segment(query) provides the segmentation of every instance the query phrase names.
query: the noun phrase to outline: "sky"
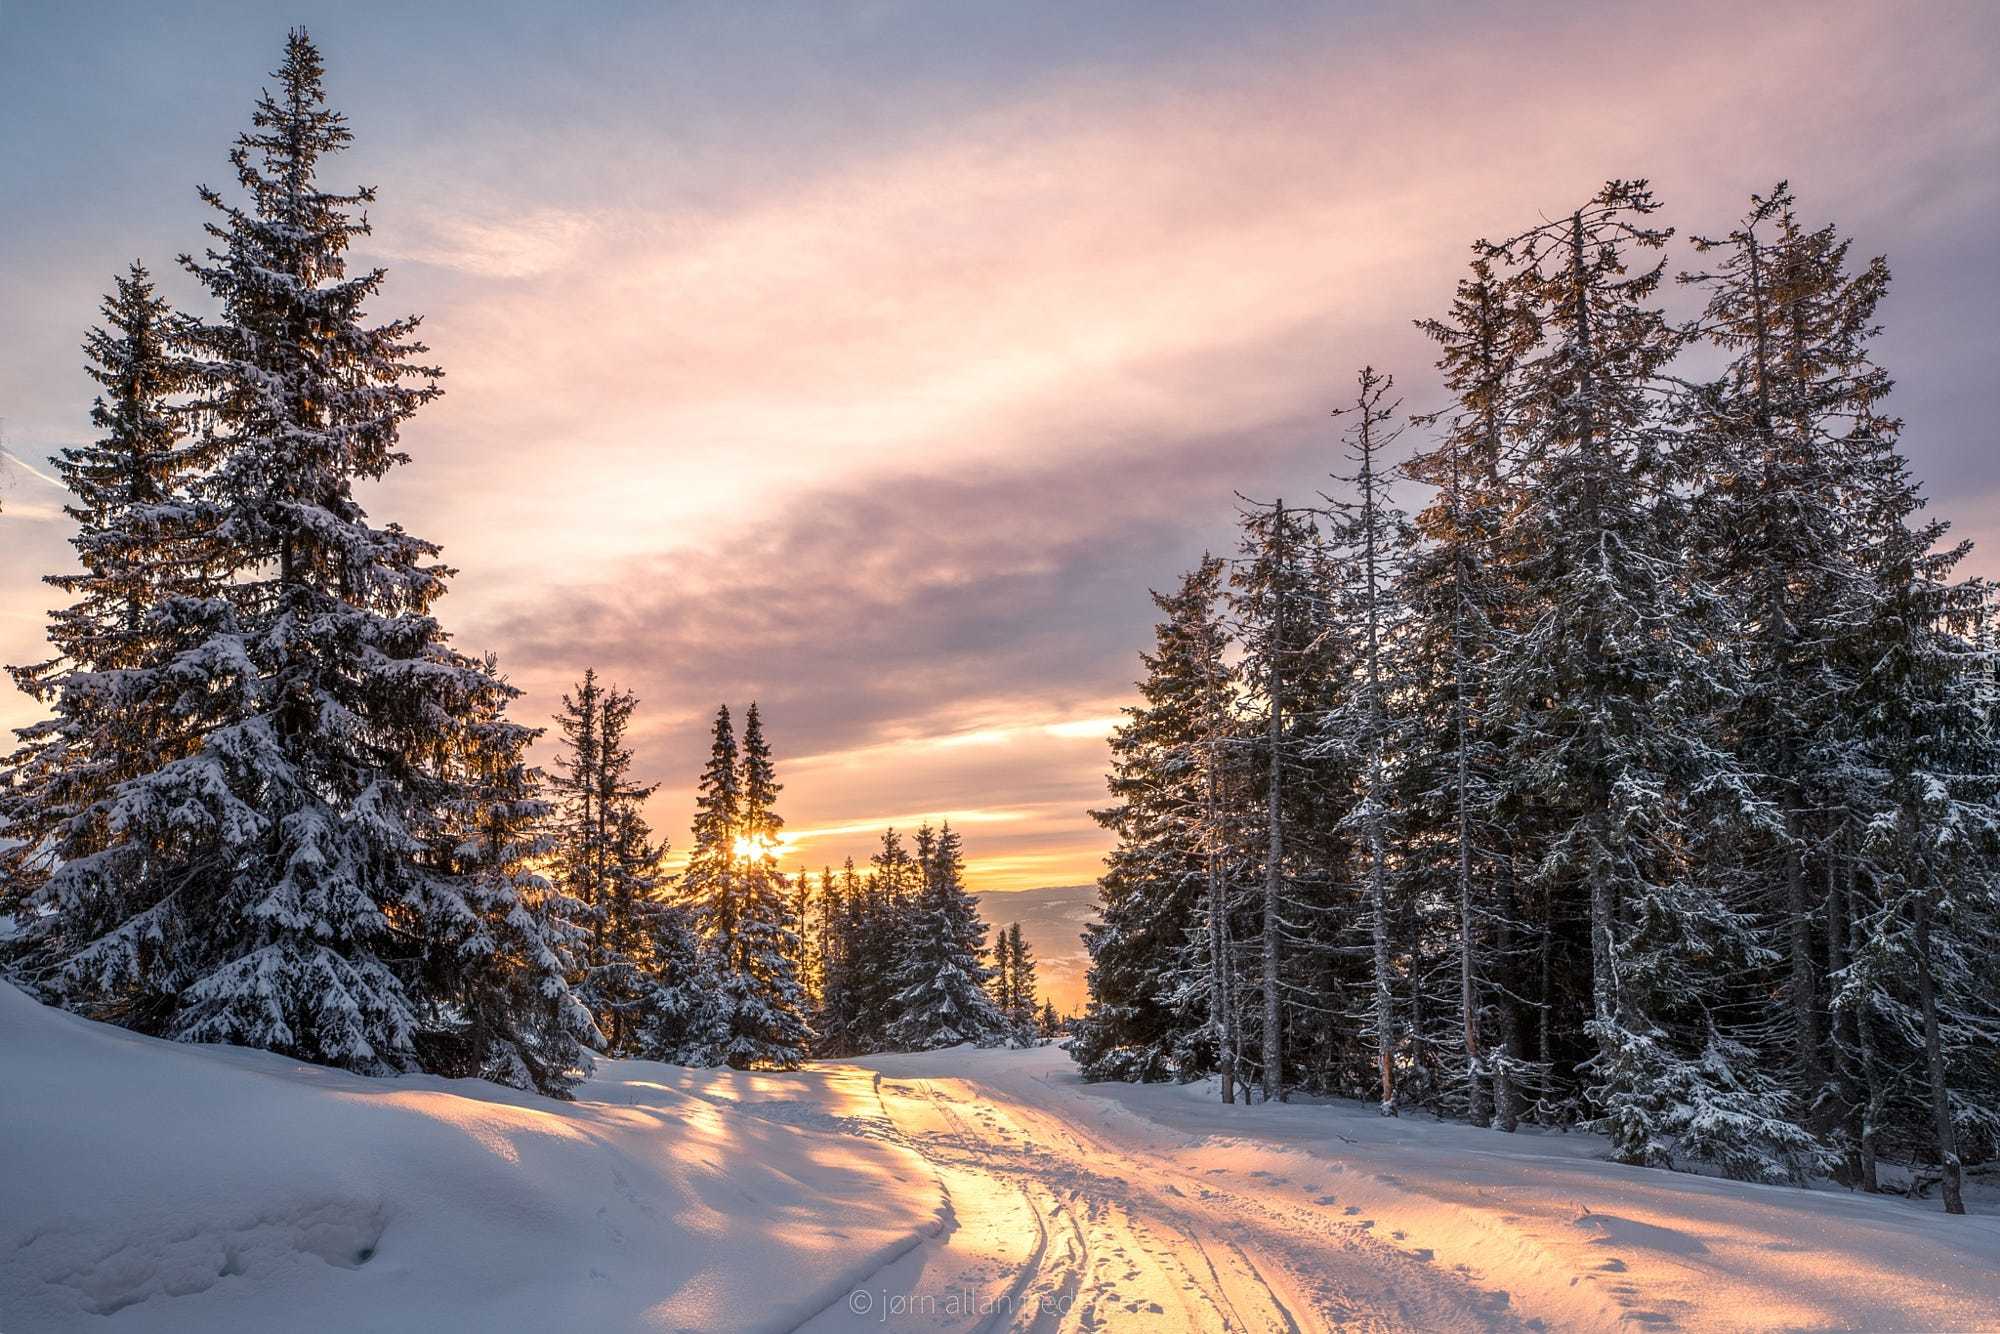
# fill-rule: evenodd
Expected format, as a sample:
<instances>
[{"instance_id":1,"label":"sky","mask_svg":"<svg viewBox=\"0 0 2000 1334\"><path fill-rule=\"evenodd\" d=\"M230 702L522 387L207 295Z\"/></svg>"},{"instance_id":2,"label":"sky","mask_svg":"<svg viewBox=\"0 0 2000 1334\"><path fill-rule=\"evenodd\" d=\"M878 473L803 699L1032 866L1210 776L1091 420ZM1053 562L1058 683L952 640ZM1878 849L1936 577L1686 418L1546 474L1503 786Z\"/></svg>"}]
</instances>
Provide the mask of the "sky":
<instances>
[{"instance_id":1,"label":"sky","mask_svg":"<svg viewBox=\"0 0 2000 1334\"><path fill-rule=\"evenodd\" d=\"M1917 471L1956 530L1986 544L1973 569L2000 576L2000 398L1991 312L2000 308L2000 4L1907 4L1039 4L57 3L0 3L0 444L0 662L33 662L69 551L47 458L85 436L92 389L77 348L115 271L143 257L177 303L208 309L174 258L203 244L198 184L232 185L225 156L294 23L310 27L357 142L322 179L380 189L357 259L390 270L377 316L419 313L447 392L404 431L413 463L362 493L372 515L439 542L459 574L439 613L462 647L495 650L539 723L586 666L641 696L635 741L656 828L683 846L713 709L759 701L779 761L790 865L864 858L881 827L947 818L964 833L976 890L1090 882L1109 840L1086 813L1102 800L1106 733L1133 693L1159 589L1229 537L1236 495L1310 497L1336 463L1333 409L1364 362L1396 374L1410 410L1439 406L1432 356L1411 321L1442 311L1476 238L1505 236L1581 202L1607 177L1649 177L1681 234L1726 232L1752 193L1789 177L1808 222L1833 221L1896 271L1880 343ZM30 722L35 705L9 691L0 726Z\"/></svg>"}]
</instances>

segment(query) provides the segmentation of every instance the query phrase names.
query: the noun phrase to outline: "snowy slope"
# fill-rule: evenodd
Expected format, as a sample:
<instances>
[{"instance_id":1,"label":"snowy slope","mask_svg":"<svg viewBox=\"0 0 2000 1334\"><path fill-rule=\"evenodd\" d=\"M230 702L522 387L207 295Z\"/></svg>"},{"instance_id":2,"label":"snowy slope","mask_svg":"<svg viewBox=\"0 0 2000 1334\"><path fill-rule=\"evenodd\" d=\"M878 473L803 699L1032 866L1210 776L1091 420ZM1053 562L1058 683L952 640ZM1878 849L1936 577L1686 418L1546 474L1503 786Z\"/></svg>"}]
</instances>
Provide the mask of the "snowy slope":
<instances>
[{"instance_id":1,"label":"snowy slope","mask_svg":"<svg viewBox=\"0 0 2000 1334\"><path fill-rule=\"evenodd\" d=\"M1449 1330L1671 1328L2000 1329L2000 1218L1945 1218L1933 1204L1764 1187L1614 1166L1586 1135L1499 1135L1341 1104L1222 1108L1196 1087L1082 1085L1061 1050L938 1052L767 1076L610 1061L570 1106L467 1081L359 1079L249 1051L167 1045L48 1010L0 985L0 1331L545 1330L1217 1329L1328 1328Z\"/></svg>"},{"instance_id":2,"label":"snowy slope","mask_svg":"<svg viewBox=\"0 0 2000 1334\"><path fill-rule=\"evenodd\" d=\"M786 1328L846 1290L849 1280L936 1227L936 1185L916 1155L884 1138L870 1076L847 1069L774 1078L607 1061L581 1104L566 1105L471 1081L361 1079L251 1051L163 1043L52 1011L0 983L0 1331L536 1330Z\"/></svg>"}]
</instances>

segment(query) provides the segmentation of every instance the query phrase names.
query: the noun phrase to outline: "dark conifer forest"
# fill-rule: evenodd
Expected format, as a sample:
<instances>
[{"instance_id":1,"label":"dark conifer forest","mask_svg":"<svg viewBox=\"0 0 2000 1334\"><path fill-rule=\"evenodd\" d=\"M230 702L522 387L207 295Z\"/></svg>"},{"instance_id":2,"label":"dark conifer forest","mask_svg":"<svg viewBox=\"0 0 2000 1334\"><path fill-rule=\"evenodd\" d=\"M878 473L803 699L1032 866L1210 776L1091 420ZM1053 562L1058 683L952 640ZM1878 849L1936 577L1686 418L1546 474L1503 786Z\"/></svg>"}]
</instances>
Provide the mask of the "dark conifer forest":
<instances>
[{"instance_id":1,"label":"dark conifer forest","mask_svg":"<svg viewBox=\"0 0 2000 1334\"><path fill-rule=\"evenodd\" d=\"M1203 561L1165 594L1136 704L1113 737L1102 921L1090 930L1091 1004L1073 1053L1091 1079L1159 1080L1219 1075L1222 1099L1332 1093L1513 1130L1525 1123L1602 1130L1622 1161L1789 1182L1826 1174L1873 1191L1880 1162L1913 1163L1960 1213L1963 1166L2000 1156L2000 855L1992 587L1955 572L1969 549L1933 517L1899 447L1890 373L1874 354L1889 267L1800 209L1783 181L1707 231L1678 237L1646 181L1614 180L1566 214L1473 246L1467 268L1419 327L1437 347L1435 371L1406 401L1388 373L1365 367L1336 413L1323 495L1241 499L1238 549ZM1670 283L1700 301L1693 318L1669 317Z\"/></svg>"}]
</instances>

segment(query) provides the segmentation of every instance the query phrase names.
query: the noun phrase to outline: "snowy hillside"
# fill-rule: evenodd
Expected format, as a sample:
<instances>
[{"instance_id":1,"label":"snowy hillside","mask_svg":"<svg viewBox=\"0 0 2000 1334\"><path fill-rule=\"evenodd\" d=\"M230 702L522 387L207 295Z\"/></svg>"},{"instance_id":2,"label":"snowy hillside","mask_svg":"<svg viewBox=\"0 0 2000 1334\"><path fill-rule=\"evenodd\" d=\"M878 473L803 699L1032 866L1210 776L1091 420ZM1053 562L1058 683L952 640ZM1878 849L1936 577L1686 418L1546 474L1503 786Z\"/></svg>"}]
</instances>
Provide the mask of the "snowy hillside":
<instances>
[{"instance_id":1,"label":"snowy hillside","mask_svg":"<svg viewBox=\"0 0 2000 1334\"><path fill-rule=\"evenodd\" d=\"M570 1106L470 1081L362 1079L240 1049L170 1045L61 1014L0 986L0 1328L11 1334L59 1330L538 1330L1267 1328L1590 1329L1632 1324L1686 1328L2000 1328L2000 1218L1945 1218L1933 1204L1774 1188L1613 1166L1585 1135L1500 1135L1416 1119L1384 1120L1353 1104L1222 1108L1199 1087L1081 1085L1064 1052L957 1050L765 1076L608 1061Z\"/></svg>"}]
</instances>

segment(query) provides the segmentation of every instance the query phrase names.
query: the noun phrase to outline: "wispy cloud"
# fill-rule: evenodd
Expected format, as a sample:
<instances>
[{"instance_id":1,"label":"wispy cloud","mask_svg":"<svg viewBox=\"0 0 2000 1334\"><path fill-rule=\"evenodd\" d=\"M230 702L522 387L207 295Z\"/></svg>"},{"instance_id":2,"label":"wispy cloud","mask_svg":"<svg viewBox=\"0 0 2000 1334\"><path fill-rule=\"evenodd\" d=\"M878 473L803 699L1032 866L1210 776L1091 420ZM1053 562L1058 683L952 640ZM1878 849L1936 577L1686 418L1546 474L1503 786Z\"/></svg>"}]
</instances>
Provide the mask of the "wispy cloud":
<instances>
[{"instance_id":1,"label":"wispy cloud","mask_svg":"<svg viewBox=\"0 0 2000 1334\"><path fill-rule=\"evenodd\" d=\"M591 214L543 207L518 212L512 201L495 201L479 214L451 212L435 207L421 207L394 213L370 240L370 250L384 258L428 264L490 279L528 279L571 268L601 227Z\"/></svg>"}]
</instances>

